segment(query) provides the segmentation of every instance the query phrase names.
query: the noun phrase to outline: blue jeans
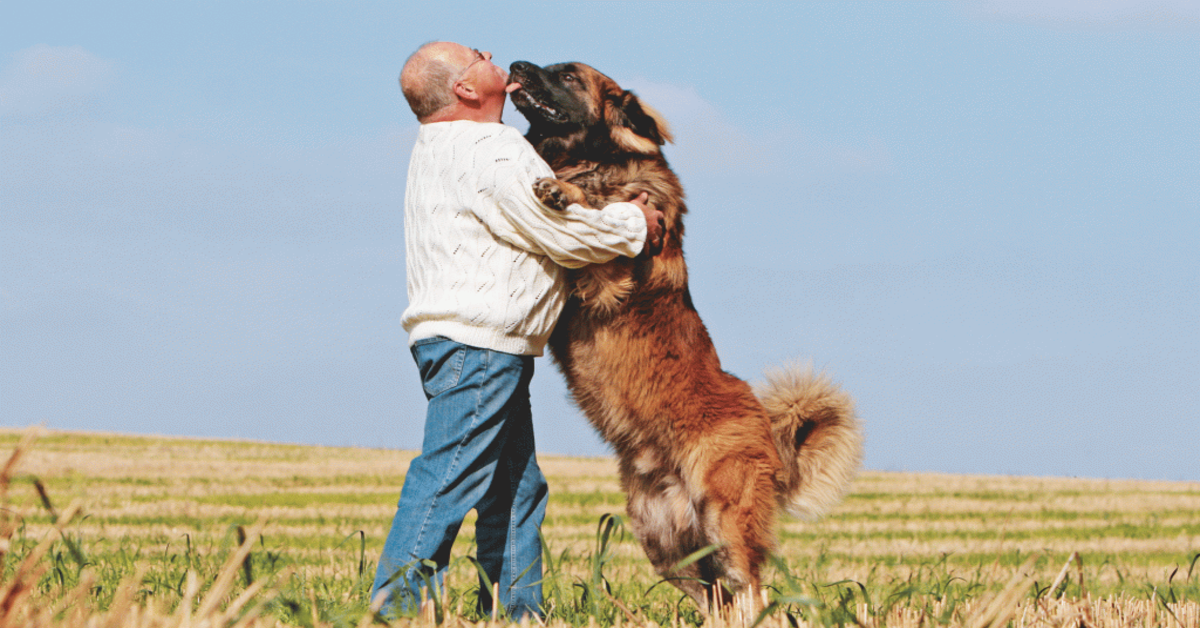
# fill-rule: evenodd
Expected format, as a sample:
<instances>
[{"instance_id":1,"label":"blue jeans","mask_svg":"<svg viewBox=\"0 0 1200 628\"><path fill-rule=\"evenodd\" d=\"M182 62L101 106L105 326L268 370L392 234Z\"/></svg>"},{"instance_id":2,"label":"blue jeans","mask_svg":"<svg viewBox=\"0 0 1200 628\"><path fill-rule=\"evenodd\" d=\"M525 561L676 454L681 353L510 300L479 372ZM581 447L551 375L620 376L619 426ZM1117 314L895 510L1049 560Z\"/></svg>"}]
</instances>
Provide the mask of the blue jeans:
<instances>
[{"instance_id":1,"label":"blue jeans","mask_svg":"<svg viewBox=\"0 0 1200 628\"><path fill-rule=\"evenodd\" d=\"M536 460L528 387L534 370L533 358L466 346L442 337L415 342L412 351L421 375L428 403L422 452L409 466L393 523L379 561L371 598L386 590L389 597L383 608L393 613L415 610L427 578L439 592L454 540L468 511L477 509L477 557L489 580L499 584L500 602L512 619L527 614L540 618L542 610L542 551L539 532L545 513L548 488ZM479 599L481 612L490 613L493 597L481 578ZM421 563L427 559L437 565L432 569Z\"/></svg>"}]
</instances>

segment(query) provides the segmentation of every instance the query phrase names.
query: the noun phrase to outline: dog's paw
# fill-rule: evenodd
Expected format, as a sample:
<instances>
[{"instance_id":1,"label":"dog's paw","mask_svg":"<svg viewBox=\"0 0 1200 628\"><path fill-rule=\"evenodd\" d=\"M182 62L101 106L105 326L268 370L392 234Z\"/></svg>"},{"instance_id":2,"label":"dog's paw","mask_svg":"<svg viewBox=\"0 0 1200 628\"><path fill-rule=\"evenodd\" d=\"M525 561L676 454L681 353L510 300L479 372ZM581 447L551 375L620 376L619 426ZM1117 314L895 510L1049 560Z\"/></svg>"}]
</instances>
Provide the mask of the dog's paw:
<instances>
[{"instance_id":1,"label":"dog's paw","mask_svg":"<svg viewBox=\"0 0 1200 628\"><path fill-rule=\"evenodd\" d=\"M542 204L551 209L563 212L570 203L567 192L563 188L560 181L553 178L545 177L537 180L533 185L533 190L535 195Z\"/></svg>"}]
</instances>

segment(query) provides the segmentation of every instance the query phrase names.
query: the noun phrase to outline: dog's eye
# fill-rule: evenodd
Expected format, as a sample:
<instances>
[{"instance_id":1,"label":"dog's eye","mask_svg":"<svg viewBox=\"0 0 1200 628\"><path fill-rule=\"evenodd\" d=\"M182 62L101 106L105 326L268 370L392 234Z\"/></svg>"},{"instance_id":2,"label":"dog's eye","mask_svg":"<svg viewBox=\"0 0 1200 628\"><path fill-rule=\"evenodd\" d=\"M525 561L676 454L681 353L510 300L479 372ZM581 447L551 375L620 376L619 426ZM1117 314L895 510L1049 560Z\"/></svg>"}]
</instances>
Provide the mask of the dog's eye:
<instances>
[{"instance_id":1,"label":"dog's eye","mask_svg":"<svg viewBox=\"0 0 1200 628\"><path fill-rule=\"evenodd\" d=\"M574 75L569 73L565 73L561 75L561 79L566 82L577 82L578 78Z\"/></svg>"}]
</instances>

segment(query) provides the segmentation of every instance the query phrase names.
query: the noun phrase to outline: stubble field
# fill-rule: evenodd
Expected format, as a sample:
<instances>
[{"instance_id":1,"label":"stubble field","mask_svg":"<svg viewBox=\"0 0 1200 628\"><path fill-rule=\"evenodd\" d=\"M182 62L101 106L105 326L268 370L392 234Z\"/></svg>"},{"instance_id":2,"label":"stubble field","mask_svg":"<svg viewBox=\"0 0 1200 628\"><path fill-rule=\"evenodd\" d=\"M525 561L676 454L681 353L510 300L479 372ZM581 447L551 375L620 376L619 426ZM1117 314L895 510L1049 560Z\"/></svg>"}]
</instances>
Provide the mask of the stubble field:
<instances>
[{"instance_id":1,"label":"stubble field","mask_svg":"<svg viewBox=\"0 0 1200 628\"><path fill-rule=\"evenodd\" d=\"M369 609L368 590L412 452L176 438L45 432L22 446L23 430L0 430L0 464L8 460L1 537L0 626L369 625L383 621ZM1200 483L909 474L865 471L847 499L832 515L816 524L784 519L777 560L768 574L763 626L1176 626L1200 628ZM684 596L656 576L618 520L624 501L611 460L545 456L538 458L551 484L551 500L543 532L548 551L545 584L549 625L695 626L703 620ZM463 624L492 619L477 612L472 519L468 519L457 543L446 590L421 616L400 620L406 624ZM709 618L707 625L753 622L757 617Z\"/></svg>"}]
</instances>

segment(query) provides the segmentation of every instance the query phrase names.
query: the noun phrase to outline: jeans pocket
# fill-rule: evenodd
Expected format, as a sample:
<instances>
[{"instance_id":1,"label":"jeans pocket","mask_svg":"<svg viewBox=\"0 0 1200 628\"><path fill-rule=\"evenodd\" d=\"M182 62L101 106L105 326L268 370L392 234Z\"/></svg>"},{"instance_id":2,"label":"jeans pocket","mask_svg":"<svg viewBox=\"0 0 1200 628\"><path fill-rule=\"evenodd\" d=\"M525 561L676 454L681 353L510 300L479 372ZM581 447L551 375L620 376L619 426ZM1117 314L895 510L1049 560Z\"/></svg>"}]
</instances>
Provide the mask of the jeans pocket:
<instances>
[{"instance_id":1,"label":"jeans pocket","mask_svg":"<svg viewBox=\"0 0 1200 628\"><path fill-rule=\"evenodd\" d=\"M431 398L459 384L462 374L467 348L452 341L444 340L438 342L423 342L416 348L418 365L421 375L423 388L426 395ZM432 345L445 343L447 349L454 348L450 351L439 351Z\"/></svg>"}]
</instances>

